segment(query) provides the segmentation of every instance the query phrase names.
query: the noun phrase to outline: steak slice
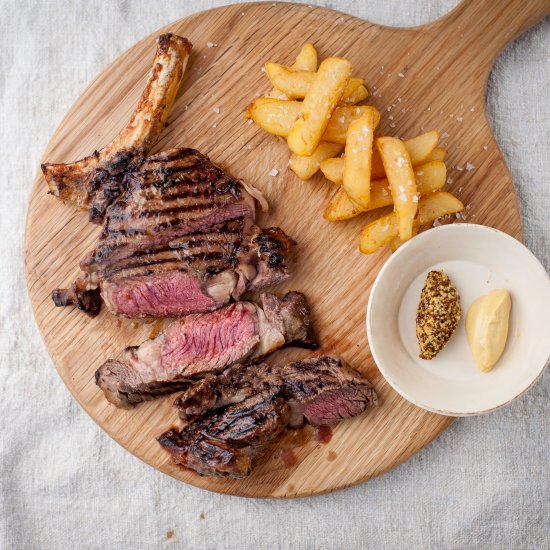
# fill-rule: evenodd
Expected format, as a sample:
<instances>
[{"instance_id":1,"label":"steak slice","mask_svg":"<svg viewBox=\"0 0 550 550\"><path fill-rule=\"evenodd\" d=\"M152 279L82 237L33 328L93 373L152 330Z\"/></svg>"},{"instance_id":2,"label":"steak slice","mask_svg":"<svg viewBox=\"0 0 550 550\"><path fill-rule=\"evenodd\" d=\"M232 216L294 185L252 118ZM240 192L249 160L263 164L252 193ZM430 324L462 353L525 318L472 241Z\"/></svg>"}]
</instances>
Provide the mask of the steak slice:
<instances>
[{"instance_id":1,"label":"steak slice","mask_svg":"<svg viewBox=\"0 0 550 550\"><path fill-rule=\"evenodd\" d=\"M182 419L186 419L193 416L205 414L210 410L239 402L256 393L268 390L274 391L288 402L292 411L290 422L291 427L299 427L306 421L313 425L330 424L362 413L368 406L376 404L377 397L370 383L338 358L323 356L294 362L286 365L268 365L264 363L253 367L241 364L236 364L218 375L211 374L189 387L174 403Z\"/></svg>"},{"instance_id":2,"label":"steak slice","mask_svg":"<svg viewBox=\"0 0 550 550\"><path fill-rule=\"evenodd\" d=\"M236 405L230 406L204 417L193 420L181 431L173 428L162 434L158 439L163 448L167 450L173 462L194 470L202 475L229 477L239 479L246 477L252 469L253 461L267 450L269 443L285 430L290 414L290 408L284 400L271 392L265 392L261 394L251 396Z\"/></svg>"},{"instance_id":3,"label":"steak slice","mask_svg":"<svg viewBox=\"0 0 550 550\"><path fill-rule=\"evenodd\" d=\"M209 375L189 388L176 402L180 415L189 423L180 431L172 429L159 436L158 441L168 452L173 462L194 470L203 475L242 478L249 474L256 459L267 451L270 443L283 432L286 426L299 427L306 421L314 425L331 424L362 413L368 406L376 403L376 394L370 384L338 359L324 356L280 366L259 365L255 366L234 365L219 375Z\"/></svg>"},{"instance_id":4,"label":"steak slice","mask_svg":"<svg viewBox=\"0 0 550 550\"><path fill-rule=\"evenodd\" d=\"M264 294L261 298L263 309L252 302L238 302L210 313L189 315L172 323L154 339L146 341L139 346L126 348L123 362L109 360L96 371L96 382L109 401L120 407L129 408L140 402L151 399L186 388L191 382L209 374L222 372L225 368L239 362L258 361L283 345L295 345L313 348L317 345L310 320L308 307L304 295L297 292L289 292L281 299L271 294Z\"/></svg>"}]
</instances>

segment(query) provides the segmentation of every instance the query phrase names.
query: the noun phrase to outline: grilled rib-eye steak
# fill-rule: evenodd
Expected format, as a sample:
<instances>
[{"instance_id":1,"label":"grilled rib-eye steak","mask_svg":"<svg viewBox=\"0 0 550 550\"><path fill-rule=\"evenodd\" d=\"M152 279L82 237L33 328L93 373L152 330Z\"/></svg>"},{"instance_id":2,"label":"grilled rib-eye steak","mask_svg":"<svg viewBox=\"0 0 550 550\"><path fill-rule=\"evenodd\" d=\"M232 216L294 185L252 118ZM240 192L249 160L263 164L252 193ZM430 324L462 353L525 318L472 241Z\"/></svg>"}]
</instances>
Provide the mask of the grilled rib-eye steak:
<instances>
[{"instance_id":1,"label":"grilled rib-eye steak","mask_svg":"<svg viewBox=\"0 0 550 550\"><path fill-rule=\"evenodd\" d=\"M294 241L277 228L261 229L253 225L255 214L255 200L262 202L262 196L212 163L207 157L192 149L178 148L147 156L159 136L175 98L191 49L190 43L184 38L169 34L160 36L152 73L136 109L127 127L104 149L72 164L43 164L42 169L51 193L62 200L88 210L90 221L104 225L97 247L81 263L82 274L69 289L56 289L51 295L56 306L73 305L91 315L97 315L103 301L113 314L133 318L153 316L171 317L213 310L239 298L246 290L261 289L288 277L287 260Z\"/></svg>"},{"instance_id":2,"label":"grilled rib-eye steak","mask_svg":"<svg viewBox=\"0 0 550 550\"><path fill-rule=\"evenodd\" d=\"M287 259L294 242L278 228L261 229L253 225L255 201L241 183L210 162L207 157L192 149L174 149L148 158L136 173L128 174L127 190L107 209L103 230L97 247L81 264L84 274L81 279L92 284L80 284L89 293L90 286L99 285L102 299L113 314L128 317L175 317L191 313L211 311L239 298L246 290L264 288L288 277ZM54 296L57 305L80 304L79 293L58 291Z\"/></svg>"},{"instance_id":3,"label":"grilled rib-eye steak","mask_svg":"<svg viewBox=\"0 0 550 550\"><path fill-rule=\"evenodd\" d=\"M315 349L316 343L309 317L309 309L302 293L289 292L281 300L272 294L263 294L261 298L262 308L251 302L239 302L210 313L189 315L172 323L156 338L125 350L124 362L109 360L96 371L96 382L109 401L120 407L128 408L138 403L183 389L199 378L209 374L222 372L225 368L238 362L252 362L260 360L282 346L292 344Z\"/></svg>"},{"instance_id":4,"label":"grilled rib-eye steak","mask_svg":"<svg viewBox=\"0 0 550 550\"><path fill-rule=\"evenodd\" d=\"M378 398L369 382L338 359L333 357L323 356L284 365L234 365L218 375L209 375L189 388L176 402L180 415L187 423L183 430L172 429L159 436L158 441L169 453L173 462L192 469L203 475L243 478L250 473L254 459L268 451L269 443L287 427L301 427L305 421L313 425L333 424L343 419L359 415L369 406L376 404Z\"/></svg>"}]
</instances>

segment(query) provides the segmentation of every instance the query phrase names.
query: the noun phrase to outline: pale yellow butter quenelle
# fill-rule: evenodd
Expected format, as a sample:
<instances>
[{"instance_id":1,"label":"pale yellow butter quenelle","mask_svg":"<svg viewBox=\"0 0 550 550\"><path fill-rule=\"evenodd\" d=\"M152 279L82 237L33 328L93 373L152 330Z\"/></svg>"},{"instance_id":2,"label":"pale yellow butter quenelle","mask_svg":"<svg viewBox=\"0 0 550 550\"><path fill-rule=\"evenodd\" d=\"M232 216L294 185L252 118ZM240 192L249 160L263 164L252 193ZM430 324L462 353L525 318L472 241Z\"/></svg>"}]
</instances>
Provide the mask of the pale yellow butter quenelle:
<instances>
[{"instance_id":1,"label":"pale yellow butter quenelle","mask_svg":"<svg viewBox=\"0 0 550 550\"><path fill-rule=\"evenodd\" d=\"M469 309L466 319L466 329L468 340L476 366L483 372L489 372L499 360L504 350L508 336L511 305L511 298L509 292L503 289L497 289L477 299Z\"/></svg>"}]
</instances>

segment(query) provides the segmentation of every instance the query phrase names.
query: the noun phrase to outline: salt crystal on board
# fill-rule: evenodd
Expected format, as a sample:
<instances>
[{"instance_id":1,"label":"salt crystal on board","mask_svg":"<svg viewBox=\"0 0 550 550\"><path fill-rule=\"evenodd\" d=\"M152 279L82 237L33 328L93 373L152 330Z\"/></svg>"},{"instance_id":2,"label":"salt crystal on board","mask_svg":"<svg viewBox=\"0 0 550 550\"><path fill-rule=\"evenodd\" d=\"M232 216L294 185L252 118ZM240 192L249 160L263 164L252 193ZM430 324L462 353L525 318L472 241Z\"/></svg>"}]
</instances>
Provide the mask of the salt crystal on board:
<instances>
[{"instance_id":1,"label":"salt crystal on board","mask_svg":"<svg viewBox=\"0 0 550 550\"><path fill-rule=\"evenodd\" d=\"M272 177L276 177L279 173L278 169L274 168L272 168L268 174L268 175Z\"/></svg>"}]
</instances>

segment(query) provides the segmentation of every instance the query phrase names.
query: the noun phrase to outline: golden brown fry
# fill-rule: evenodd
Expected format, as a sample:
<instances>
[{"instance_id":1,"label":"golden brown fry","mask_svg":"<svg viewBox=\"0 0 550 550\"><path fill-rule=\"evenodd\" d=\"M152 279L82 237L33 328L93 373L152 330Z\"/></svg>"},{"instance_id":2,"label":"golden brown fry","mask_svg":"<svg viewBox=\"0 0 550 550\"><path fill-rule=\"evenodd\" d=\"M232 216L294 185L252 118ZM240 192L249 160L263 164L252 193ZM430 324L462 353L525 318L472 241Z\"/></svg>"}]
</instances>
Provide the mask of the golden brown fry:
<instances>
[{"instance_id":1,"label":"golden brown fry","mask_svg":"<svg viewBox=\"0 0 550 550\"><path fill-rule=\"evenodd\" d=\"M373 109L374 121L375 127L378 126L380 119L380 113L375 109L369 106L338 106L334 111L323 136L323 141L346 144L346 139L347 131L351 122L359 118Z\"/></svg>"},{"instance_id":2,"label":"golden brown fry","mask_svg":"<svg viewBox=\"0 0 550 550\"><path fill-rule=\"evenodd\" d=\"M341 153L344 147L342 144L338 144L326 142L321 142L314 151L311 156L302 156L292 153L289 160L289 166L301 180L306 180L312 177L319 169L321 161Z\"/></svg>"},{"instance_id":3,"label":"golden brown fry","mask_svg":"<svg viewBox=\"0 0 550 550\"><path fill-rule=\"evenodd\" d=\"M338 185L342 185L343 177L344 157L336 157L323 160L320 164L320 169L326 178L330 181Z\"/></svg>"},{"instance_id":4,"label":"golden brown fry","mask_svg":"<svg viewBox=\"0 0 550 550\"><path fill-rule=\"evenodd\" d=\"M348 196L359 208L364 209L368 208L370 199L371 163L373 140L374 141L375 118L374 113L375 109L372 108L360 118L352 122L348 128L344 162L343 179L343 188Z\"/></svg>"},{"instance_id":5,"label":"golden brown fry","mask_svg":"<svg viewBox=\"0 0 550 550\"><path fill-rule=\"evenodd\" d=\"M318 55L316 50L314 46L310 43L305 43L300 52L296 58L292 68L298 70L316 72L318 65Z\"/></svg>"},{"instance_id":6,"label":"golden brown fry","mask_svg":"<svg viewBox=\"0 0 550 550\"><path fill-rule=\"evenodd\" d=\"M287 143L291 151L297 154L306 156L311 155L320 142L333 112L341 98L352 72L352 67L350 62L342 58L328 58L321 63L314 81L310 87L302 103L300 117L293 125L287 139Z\"/></svg>"},{"instance_id":7,"label":"golden brown fry","mask_svg":"<svg viewBox=\"0 0 550 550\"><path fill-rule=\"evenodd\" d=\"M399 236L403 241L411 238L414 219L417 211L419 198L417 194L416 182L411 159L403 142L397 138L387 137L376 138L376 145L381 157L387 177L394 204L395 211L399 224Z\"/></svg>"},{"instance_id":8,"label":"golden brown fry","mask_svg":"<svg viewBox=\"0 0 550 550\"><path fill-rule=\"evenodd\" d=\"M352 218L366 211L370 211L379 208L392 205L393 201L389 188L388 180L385 178L370 181L371 186L370 203L368 209L364 210L359 208L353 203L342 189L338 191L326 208L324 214L325 219L332 221L338 221ZM441 161L430 161L416 168L415 173L418 194L422 196L439 190L444 186L446 178L446 169L445 164ZM326 162L322 162L321 167L326 166Z\"/></svg>"},{"instance_id":9,"label":"golden brown fry","mask_svg":"<svg viewBox=\"0 0 550 550\"><path fill-rule=\"evenodd\" d=\"M433 161L444 161L445 158L447 154L447 150L445 148L441 147L435 147L429 155L424 159L423 163L425 163Z\"/></svg>"},{"instance_id":10,"label":"golden brown fry","mask_svg":"<svg viewBox=\"0 0 550 550\"><path fill-rule=\"evenodd\" d=\"M245 112L245 116L252 119L258 126L272 134L287 137L294 122L299 115L302 102L272 98L260 97L253 101ZM337 106L332 115L322 138L322 142L327 142L345 144L347 130L350 123L360 117L371 108L367 106Z\"/></svg>"},{"instance_id":11,"label":"golden brown fry","mask_svg":"<svg viewBox=\"0 0 550 550\"><path fill-rule=\"evenodd\" d=\"M360 238L360 251L366 254L370 254L387 244L391 244L398 235L398 221L396 213L390 213L366 225L363 229ZM426 195L420 199L418 207L418 217L413 226L420 226L428 224L443 216L460 212L464 209L463 204L455 197L449 193L439 191Z\"/></svg>"},{"instance_id":12,"label":"golden brown fry","mask_svg":"<svg viewBox=\"0 0 550 550\"><path fill-rule=\"evenodd\" d=\"M407 140L405 140L405 147L413 165L424 163L439 141L439 133L436 129Z\"/></svg>"},{"instance_id":13,"label":"golden brown fry","mask_svg":"<svg viewBox=\"0 0 550 550\"><path fill-rule=\"evenodd\" d=\"M464 210L464 206L462 202L450 193L440 191L426 195L420 199L418 213L418 222L420 226L426 225L433 222L437 219L450 214L455 214Z\"/></svg>"},{"instance_id":14,"label":"golden brown fry","mask_svg":"<svg viewBox=\"0 0 550 550\"><path fill-rule=\"evenodd\" d=\"M363 212L355 203L350 200L343 188L340 188L335 195L327 205L322 216L329 221L340 221L352 218Z\"/></svg>"},{"instance_id":15,"label":"golden brown fry","mask_svg":"<svg viewBox=\"0 0 550 550\"><path fill-rule=\"evenodd\" d=\"M314 72L317 71L317 52L314 46L309 43L305 43L291 68L297 70ZM288 99L288 96L283 92L275 87L268 93L266 97L282 99Z\"/></svg>"},{"instance_id":16,"label":"golden brown fry","mask_svg":"<svg viewBox=\"0 0 550 550\"><path fill-rule=\"evenodd\" d=\"M252 119L256 124L269 133L283 137L287 137L294 122L299 116L301 107L301 103L297 101L284 100L273 98L260 97L253 101L246 110L245 116Z\"/></svg>"},{"instance_id":17,"label":"golden brown fry","mask_svg":"<svg viewBox=\"0 0 550 550\"><path fill-rule=\"evenodd\" d=\"M268 76L275 89L279 90L290 99L303 99L312 85L318 73L303 70L299 70L275 63L266 63L265 68ZM353 104L357 103L368 97L368 91L364 84L364 80L359 78L350 78L345 88L341 99L342 103Z\"/></svg>"},{"instance_id":18,"label":"golden brown fry","mask_svg":"<svg viewBox=\"0 0 550 550\"><path fill-rule=\"evenodd\" d=\"M389 245L392 252L394 252L403 245L406 241L401 240L397 235L390 243ZM416 221L413 225L413 233L412 235L413 237L417 235L419 230L419 225Z\"/></svg>"},{"instance_id":19,"label":"golden brown fry","mask_svg":"<svg viewBox=\"0 0 550 550\"><path fill-rule=\"evenodd\" d=\"M438 147L430 149L433 143L434 132L430 132L403 142L409 152L413 166L417 166L432 160L443 160L448 152L443 148ZM331 159L330 163L321 166L322 173L328 172L324 175L333 183L341 184L343 172L344 158L338 159ZM377 149L374 149L372 154L371 179L373 180L385 177L385 172L382 160ZM330 141L325 134L324 139Z\"/></svg>"}]
</instances>

